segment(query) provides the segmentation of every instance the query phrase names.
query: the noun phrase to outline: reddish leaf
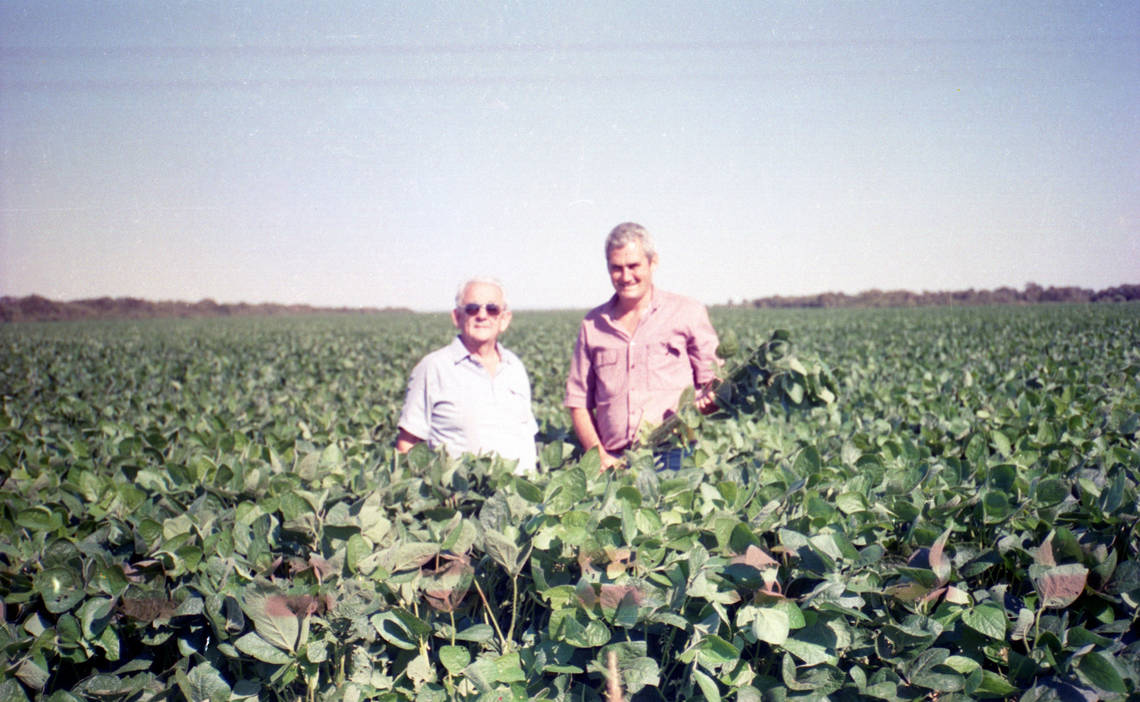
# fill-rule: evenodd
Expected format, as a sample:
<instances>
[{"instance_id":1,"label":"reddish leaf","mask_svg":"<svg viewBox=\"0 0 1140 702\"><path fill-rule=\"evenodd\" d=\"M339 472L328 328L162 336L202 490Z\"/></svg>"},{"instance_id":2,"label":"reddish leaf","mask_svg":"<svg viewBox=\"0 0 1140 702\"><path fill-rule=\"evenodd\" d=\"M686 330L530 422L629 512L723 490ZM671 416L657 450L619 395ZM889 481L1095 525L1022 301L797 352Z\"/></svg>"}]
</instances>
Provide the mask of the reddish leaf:
<instances>
[{"instance_id":1,"label":"reddish leaf","mask_svg":"<svg viewBox=\"0 0 1140 702\"><path fill-rule=\"evenodd\" d=\"M1082 594L1087 580L1088 569L1078 564L1067 564L1051 567L1036 565L1030 567L1030 576L1038 592L1041 596L1045 607L1054 608L1060 608L1067 607Z\"/></svg>"},{"instance_id":2,"label":"reddish leaf","mask_svg":"<svg viewBox=\"0 0 1140 702\"><path fill-rule=\"evenodd\" d=\"M643 598L642 593L635 587L627 585L603 584L601 590L598 600L602 607L616 609L626 595L630 595L635 605L640 605Z\"/></svg>"},{"instance_id":3,"label":"reddish leaf","mask_svg":"<svg viewBox=\"0 0 1140 702\"><path fill-rule=\"evenodd\" d=\"M929 554L929 560L930 568L935 575L940 586L945 585L949 580L951 573L951 565L944 555L944 551L950 532L949 528L944 531L931 548Z\"/></svg>"},{"instance_id":4,"label":"reddish leaf","mask_svg":"<svg viewBox=\"0 0 1140 702\"><path fill-rule=\"evenodd\" d=\"M730 562L732 564L741 564L753 567L758 570L769 567L778 567L780 563L752 543L746 549L744 554L740 555L734 556Z\"/></svg>"},{"instance_id":5,"label":"reddish leaf","mask_svg":"<svg viewBox=\"0 0 1140 702\"><path fill-rule=\"evenodd\" d=\"M1053 533L1051 531L1039 548L1035 551L1034 556L1037 563L1046 566L1056 566L1057 564L1053 553L1052 546Z\"/></svg>"}]
</instances>

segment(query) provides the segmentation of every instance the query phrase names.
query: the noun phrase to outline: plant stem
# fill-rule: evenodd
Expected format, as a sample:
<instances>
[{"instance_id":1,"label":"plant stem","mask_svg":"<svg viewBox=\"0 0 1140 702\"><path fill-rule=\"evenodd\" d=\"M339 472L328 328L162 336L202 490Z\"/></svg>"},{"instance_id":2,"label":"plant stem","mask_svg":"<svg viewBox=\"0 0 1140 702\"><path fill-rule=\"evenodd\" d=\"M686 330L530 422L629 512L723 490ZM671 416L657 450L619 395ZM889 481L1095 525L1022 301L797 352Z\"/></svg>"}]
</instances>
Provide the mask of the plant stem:
<instances>
[{"instance_id":1,"label":"plant stem","mask_svg":"<svg viewBox=\"0 0 1140 702\"><path fill-rule=\"evenodd\" d=\"M499 638L503 652L507 653L507 640L504 636L495 617L487 599L477 579L473 578L472 581L483 603L489 618Z\"/></svg>"},{"instance_id":2,"label":"plant stem","mask_svg":"<svg viewBox=\"0 0 1140 702\"><path fill-rule=\"evenodd\" d=\"M511 615L510 624L508 629L508 633L513 642L514 630L516 622L518 591L518 575L512 575L511 580L512 589L511 608Z\"/></svg>"},{"instance_id":3,"label":"plant stem","mask_svg":"<svg viewBox=\"0 0 1140 702\"><path fill-rule=\"evenodd\" d=\"M520 572L511 573L512 591L511 614L510 626L508 632L513 642L514 632L517 614L518 586L517 580L522 571L520 566ZM527 551L520 562L524 562L528 559L534 547L533 541L528 544Z\"/></svg>"}]
</instances>

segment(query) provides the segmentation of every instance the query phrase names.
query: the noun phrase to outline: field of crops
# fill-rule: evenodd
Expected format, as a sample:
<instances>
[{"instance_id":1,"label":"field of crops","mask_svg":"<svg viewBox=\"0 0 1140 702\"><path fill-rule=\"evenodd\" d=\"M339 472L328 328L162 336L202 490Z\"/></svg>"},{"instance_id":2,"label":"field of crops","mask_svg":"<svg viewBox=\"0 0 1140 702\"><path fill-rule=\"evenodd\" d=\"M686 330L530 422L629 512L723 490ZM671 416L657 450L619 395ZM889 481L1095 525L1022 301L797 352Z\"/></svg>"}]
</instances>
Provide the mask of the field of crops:
<instances>
[{"instance_id":1,"label":"field of crops","mask_svg":"<svg viewBox=\"0 0 1140 702\"><path fill-rule=\"evenodd\" d=\"M1122 700L1140 696L1140 490L1140 304L894 310L713 310L718 331L733 329L746 349L786 329L803 367L829 367L838 399L821 407L772 404L766 413L690 420L699 444L676 473L656 473L648 450L632 452L628 471L601 474L596 454L576 455L560 397L580 313L518 313L505 341L529 367L540 428L541 473L524 479L488 457L452 462L421 447L397 458L391 446L407 373L422 354L447 342L451 331L443 314L6 325L0 328L0 569L0 700L165 699L587 700L603 698L613 670L625 700L931 699Z\"/></svg>"}]
</instances>

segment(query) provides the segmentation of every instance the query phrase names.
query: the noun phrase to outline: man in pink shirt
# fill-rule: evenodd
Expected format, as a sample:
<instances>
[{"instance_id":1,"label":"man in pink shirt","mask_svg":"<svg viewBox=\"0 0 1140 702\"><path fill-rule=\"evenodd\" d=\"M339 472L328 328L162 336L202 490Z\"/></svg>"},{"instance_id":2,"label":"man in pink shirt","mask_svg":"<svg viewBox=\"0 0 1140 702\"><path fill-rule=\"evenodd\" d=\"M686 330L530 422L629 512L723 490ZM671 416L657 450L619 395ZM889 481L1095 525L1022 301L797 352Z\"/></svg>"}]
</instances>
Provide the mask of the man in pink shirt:
<instances>
[{"instance_id":1,"label":"man in pink shirt","mask_svg":"<svg viewBox=\"0 0 1140 702\"><path fill-rule=\"evenodd\" d=\"M659 260L648 232L638 224L626 222L615 227L607 237L605 247L608 269L616 293L609 301L590 311L582 322L572 358L564 403L570 410L573 427L585 451L598 445L604 470L621 463L621 453L635 441L643 424L656 425L676 410L679 397L687 387L701 389L716 376L718 339L704 306L698 301L654 288L652 277ZM703 412L716 408L712 394L701 395L697 405Z\"/></svg>"}]
</instances>

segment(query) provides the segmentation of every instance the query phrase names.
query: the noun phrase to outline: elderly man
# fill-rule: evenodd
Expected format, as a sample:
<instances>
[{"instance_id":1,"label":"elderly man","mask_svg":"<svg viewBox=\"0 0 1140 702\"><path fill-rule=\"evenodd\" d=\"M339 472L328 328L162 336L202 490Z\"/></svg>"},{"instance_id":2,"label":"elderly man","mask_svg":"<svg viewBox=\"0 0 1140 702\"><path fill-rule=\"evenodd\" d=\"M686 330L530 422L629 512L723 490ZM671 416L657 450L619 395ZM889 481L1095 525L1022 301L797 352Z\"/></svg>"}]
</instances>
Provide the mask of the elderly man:
<instances>
[{"instance_id":1,"label":"elderly man","mask_svg":"<svg viewBox=\"0 0 1140 702\"><path fill-rule=\"evenodd\" d=\"M636 440L642 424L657 424L676 409L680 394L688 387L702 388L716 376L718 339L704 306L700 302L655 288L653 278L659 259L647 230L635 223L622 223L612 230L605 241L605 251L614 297L589 312L582 322L573 355L563 404L570 409L573 427L585 451L598 446L604 470L621 463L620 454ZM698 398L698 407L704 411L716 408L711 393ZM679 468L679 455L669 456L665 467Z\"/></svg>"},{"instance_id":2,"label":"elderly man","mask_svg":"<svg viewBox=\"0 0 1140 702\"><path fill-rule=\"evenodd\" d=\"M417 443L425 440L433 449L443 445L450 455L495 453L506 459L517 461L516 474L535 471L537 424L531 409L531 387L525 368L517 356L498 343L498 338L509 326L511 318L502 285L492 278L474 278L459 286L451 319L460 332L450 344L429 354L416 365L410 377L405 402L398 424L397 451L404 453Z\"/></svg>"}]
</instances>

